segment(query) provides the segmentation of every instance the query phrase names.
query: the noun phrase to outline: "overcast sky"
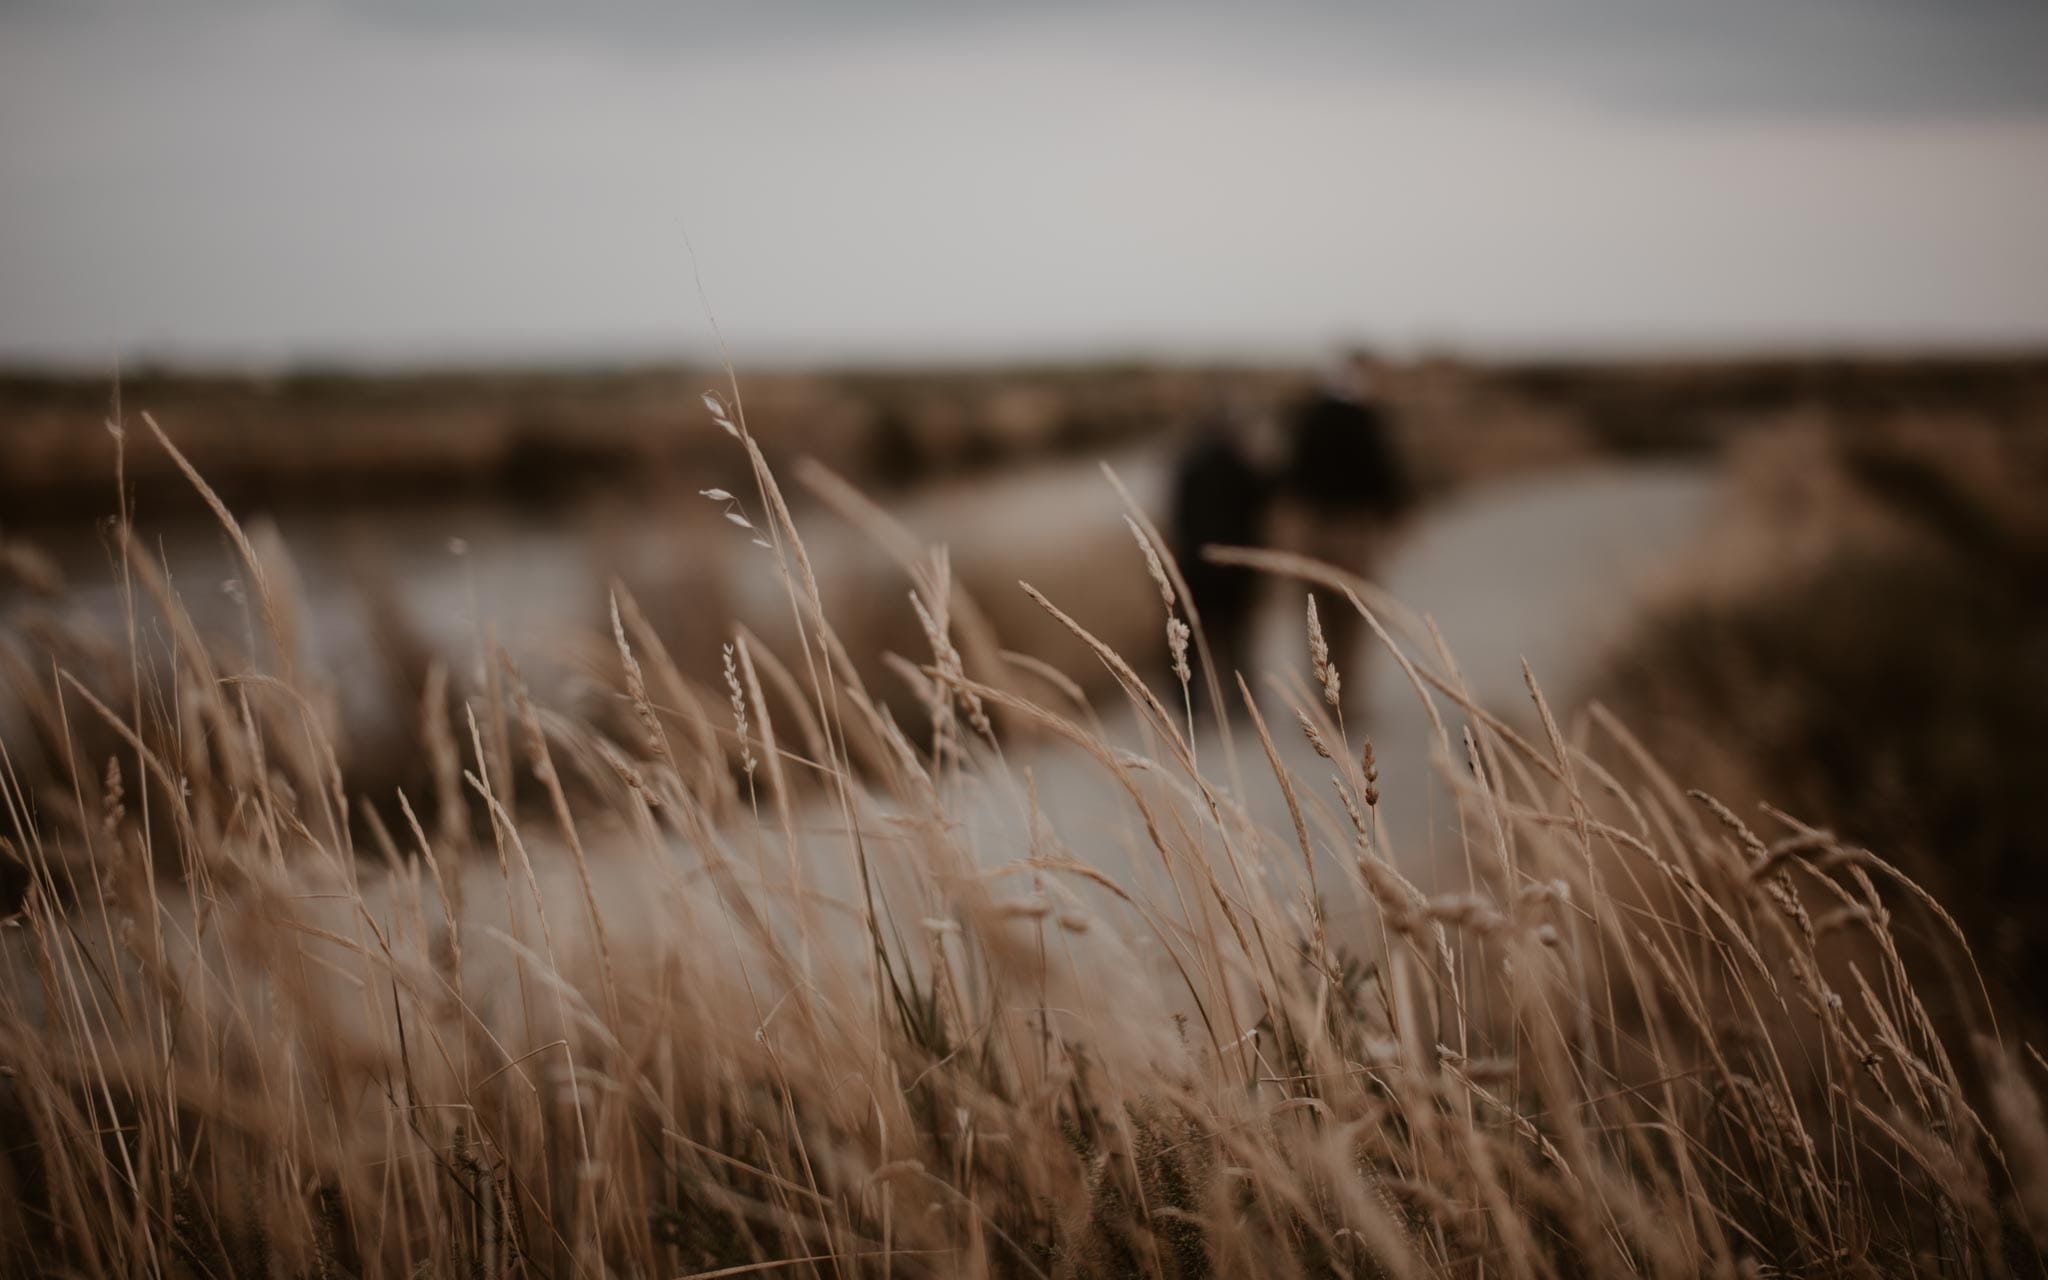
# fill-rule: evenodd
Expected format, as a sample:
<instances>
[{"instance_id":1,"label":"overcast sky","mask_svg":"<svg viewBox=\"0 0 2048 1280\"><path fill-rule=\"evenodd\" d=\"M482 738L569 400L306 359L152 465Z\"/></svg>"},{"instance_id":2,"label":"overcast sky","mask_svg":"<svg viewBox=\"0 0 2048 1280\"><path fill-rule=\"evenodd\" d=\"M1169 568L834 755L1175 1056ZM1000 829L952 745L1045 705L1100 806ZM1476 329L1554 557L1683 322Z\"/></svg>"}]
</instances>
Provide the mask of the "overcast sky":
<instances>
[{"instance_id":1,"label":"overcast sky","mask_svg":"<svg viewBox=\"0 0 2048 1280\"><path fill-rule=\"evenodd\" d=\"M2048 6L2033 0L1660 0L1207 4L757 0L190 0L184 3L0 0L0 358L435 359L695 356L710 343L686 237L723 330L742 360L1313 351L1336 340L1523 350L2048 342Z\"/></svg>"}]
</instances>

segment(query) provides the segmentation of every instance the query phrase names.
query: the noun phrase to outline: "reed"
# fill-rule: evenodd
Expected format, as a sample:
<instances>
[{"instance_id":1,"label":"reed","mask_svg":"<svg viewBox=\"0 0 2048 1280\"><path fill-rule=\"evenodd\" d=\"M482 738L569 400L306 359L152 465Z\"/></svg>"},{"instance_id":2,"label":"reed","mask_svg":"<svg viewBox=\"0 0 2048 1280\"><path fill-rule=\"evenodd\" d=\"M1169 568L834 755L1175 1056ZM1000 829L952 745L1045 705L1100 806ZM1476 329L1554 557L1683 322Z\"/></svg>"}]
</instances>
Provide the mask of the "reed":
<instances>
[{"instance_id":1,"label":"reed","mask_svg":"<svg viewBox=\"0 0 2048 1280\"><path fill-rule=\"evenodd\" d=\"M0 758L0 841L30 882L0 951L0 1265L11 1274L293 1275L1718 1276L2040 1274L2048 1164L2038 1052L2002 1037L1987 997L1939 1020L1894 931L1938 934L1963 972L1970 946L1931 899L1894 911L1899 875L1880 855L1781 817L1761 829L1666 778L1611 718L1562 727L1530 681L1544 734L1532 740L1475 706L1440 655L1400 652L1401 667L1437 718L1433 753L1454 783L1469 883L1426 895L1386 849L1378 758L1328 716L1340 680L1307 613L1318 684L1292 706L1331 775L1291 774L1247 685L1212 669L1164 544L1132 526L1158 596L1183 707L1163 702L1128 659L1038 597L1085 641L1129 706L1097 707L1060 671L1022 684L937 553L906 554L926 653L906 659L930 723L906 732L845 656L782 494L733 396L716 402L752 478L747 531L786 590L796 649L731 637L720 692L691 685L629 597L616 594L607 635L616 717L574 717L538 704L487 634L466 695L437 675L419 710L431 790L401 797L397 828L343 786L318 677L294 665L288 561L243 533L194 468L183 468L245 554L269 656L235 670L195 641L146 544L121 521L127 685L111 691L52 652L36 728L63 749L61 787L35 788ZM1124 798L1117 834L1157 869L1141 883L1078 857L1022 746L1049 740L1091 758ZM1230 763L1197 756L1188 717L1193 658L1208 689L1237 689L1292 815L1277 831L1252 819ZM969 796L1007 806L1001 842L969 835ZM1102 727L1117 716L1141 725L1151 750L1131 752ZM1339 906L1374 922L1345 934L1330 925Z\"/></svg>"}]
</instances>

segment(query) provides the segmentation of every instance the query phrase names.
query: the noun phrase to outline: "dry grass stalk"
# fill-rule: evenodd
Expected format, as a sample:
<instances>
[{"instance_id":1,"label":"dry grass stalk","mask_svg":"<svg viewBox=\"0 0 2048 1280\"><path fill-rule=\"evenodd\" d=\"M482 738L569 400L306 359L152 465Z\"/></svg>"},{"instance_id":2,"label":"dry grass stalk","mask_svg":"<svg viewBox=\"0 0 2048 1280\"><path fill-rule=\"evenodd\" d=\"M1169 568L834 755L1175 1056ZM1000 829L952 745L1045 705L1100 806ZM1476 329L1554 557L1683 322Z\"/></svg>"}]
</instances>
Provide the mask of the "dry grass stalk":
<instances>
[{"instance_id":1,"label":"dry grass stalk","mask_svg":"<svg viewBox=\"0 0 2048 1280\"><path fill-rule=\"evenodd\" d=\"M1121 750L1066 672L1036 670L1057 707L976 677L955 649L946 561L928 558L912 599L933 651L923 682L936 715L963 712L987 751L914 744L857 683L734 395L708 403L759 470L767 548L800 623L801 663L742 635L722 651L733 737L727 742L627 595L615 593L609 632L618 732L540 705L501 659L462 705L466 743L449 733L449 677L430 678L421 711L442 809L434 824L366 818L361 861L308 674L247 669L182 645L177 664L54 662L40 722L73 748L61 789L35 790L0 750L0 839L31 885L0 941L0 1269L8 1272L417 1275L756 1274L1087 1276L2041 1274L2044 1074L1968 1002L1936 1017L1892 930L1953 923L1879 859L1783 821L1703 823L1668 777L1624 788L1538 698L1540 746L1466 702L1456 673L1399 653L1417 695L1443 694L1462 720L1471 884L1425 896L1367 836L1379 803L1379 758L1334 751L1314 692L1294 707L1349 816L1316 824L1243 681L1238 687L1289 809L1285 830L1262 830L1126 660L1040 596L1116 679L1162 758ZM1010 724L1063 741L1116 784L1115 834L1157 862L1154 888L1078 857L1069 815L1003 758ZM179 602L127 539L129 568L175 622ZM1171 619L1177 572L1133 521ZM1014 820L977 827L976 788L1014 801ZM1329 570L1269 557L1264 565L1349 593ZM737 796L758 779L776 801L757 817ZM1191 624L1173 650L1186 697ZM285 589L249 551L260 592Z\"/></svg>"}]
</instances>

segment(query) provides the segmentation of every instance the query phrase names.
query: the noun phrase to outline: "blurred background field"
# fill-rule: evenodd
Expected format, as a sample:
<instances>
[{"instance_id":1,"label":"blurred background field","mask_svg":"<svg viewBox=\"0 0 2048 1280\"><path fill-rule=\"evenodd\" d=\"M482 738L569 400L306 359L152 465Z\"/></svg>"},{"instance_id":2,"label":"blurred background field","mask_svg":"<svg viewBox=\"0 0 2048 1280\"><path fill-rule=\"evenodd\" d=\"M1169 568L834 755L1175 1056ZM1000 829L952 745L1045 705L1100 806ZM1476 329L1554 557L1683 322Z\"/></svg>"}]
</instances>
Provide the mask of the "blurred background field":
<instances>
[{"instance_id":1,"label":"blurred background field","mask_svg":"<svg viewBox=\"0 0 2048 1280\"><path fill-rule=\"evenodd\" d=\"M221 495L235 503L308 512L404 505L478 496L537 508L592 499L643 504L738 480L738 468L698 399L725 376L715 365L401 373L313 369L264 375L144 369L63 375L20 366L0 376L8 465L0 490L16 529L63 522L107 493L114 448L103 428L122 404L155 414ZM1448 356L1380 362L1376 390L1393 409L1424 486L1434 490L1587 458L1703 456L1758 431L1801 424L1866 440L1903 430L1990 429L2000 444L2030 435L2048 392L2048 359L2025 355L1789 356L1756 359L1476 361ZM1225 403L1277 414L1314 384L1313 363L1241 365L1125 361L1119 364L746 371L748 421L771 458L814 457L867 489L888 492L1060 457L1097 456L1144 444L1167 449ZM128 474L140 483L175 474L165 457L138 452ZM159 503L188 501L167 484Z\"/></svg>"}]
</instances>

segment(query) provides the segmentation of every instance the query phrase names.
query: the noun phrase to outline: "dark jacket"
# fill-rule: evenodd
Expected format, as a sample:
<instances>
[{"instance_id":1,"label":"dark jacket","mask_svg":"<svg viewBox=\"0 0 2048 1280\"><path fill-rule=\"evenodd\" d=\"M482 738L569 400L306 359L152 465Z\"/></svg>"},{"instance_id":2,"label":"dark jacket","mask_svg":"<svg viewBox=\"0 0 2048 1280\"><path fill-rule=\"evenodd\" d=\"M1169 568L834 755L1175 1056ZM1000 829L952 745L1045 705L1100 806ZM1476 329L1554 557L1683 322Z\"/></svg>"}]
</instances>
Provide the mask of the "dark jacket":
<instances>
[{"instance_id":1,"label":"dark jacket","mask_svg":"<svg viewBox=\"0 0 2048 1280\"><path fill-rule=\"evenodd\" d=\"M1400 514L1413 501L1412 483L1385 411L1375 404L1319 394L1299 404L1288 419L1292 450L1282 484L1289 495L1325 515L1369 515L1387 518Z\"/></svg>"},{"instance_id":2,"label":"dark jacket","mask_svg":"<svg viewBox=\"0 0 2048 1280\"><path fill-rule=\"evenodd\" d=\"M1173 552L1201 610L1231 610L1250 597L1257 576L1250 570L1209 564L1201 558L1201 547L1212 544L1246 546L1264 543L1272 484L1232 436L1222 431L1208 431L1193 441L1177 460L1171 488L1171 536Z\"/></svg>"}]
</instances>

